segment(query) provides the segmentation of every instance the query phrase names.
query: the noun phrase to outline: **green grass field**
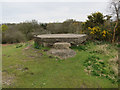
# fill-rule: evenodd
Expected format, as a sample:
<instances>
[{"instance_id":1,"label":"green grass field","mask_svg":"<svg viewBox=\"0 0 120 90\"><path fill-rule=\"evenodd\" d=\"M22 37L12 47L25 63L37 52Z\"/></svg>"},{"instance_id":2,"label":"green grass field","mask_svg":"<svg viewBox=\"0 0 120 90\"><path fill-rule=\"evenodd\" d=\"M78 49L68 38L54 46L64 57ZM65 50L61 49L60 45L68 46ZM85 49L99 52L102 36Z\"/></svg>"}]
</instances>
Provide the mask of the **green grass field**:
<instances>
[{"instance_id":1,"label":"green grass field","mask_svg":"<svg viewBox=\"0 0 120 90\"><path fill-rule=\"evenodd\" d=\"M28 42L26 43L16 44L10 45L6 45L2 47L2 62L3 88L117 88L118 86L118 84L117 83L113 83L107 78L101 76L97 76L89 74L86 71L85 73L85 69L84 62L92 55L94 55L98 57L104 61L106 63L111 59L115 59L118 54L117 47L109 44L104 43L100 44L92 43L93 42L88 43L85 45L84 46L82 45L78 47L73 47L71 48L77 52L77 53L75 57L69 58L65 60L60 60L59 58L52 56L48 56L46 53L46 52L49 48L40 47L42 48L40 49L35 49L34 46L33 42Z\"/></svg>"}]
</instances>

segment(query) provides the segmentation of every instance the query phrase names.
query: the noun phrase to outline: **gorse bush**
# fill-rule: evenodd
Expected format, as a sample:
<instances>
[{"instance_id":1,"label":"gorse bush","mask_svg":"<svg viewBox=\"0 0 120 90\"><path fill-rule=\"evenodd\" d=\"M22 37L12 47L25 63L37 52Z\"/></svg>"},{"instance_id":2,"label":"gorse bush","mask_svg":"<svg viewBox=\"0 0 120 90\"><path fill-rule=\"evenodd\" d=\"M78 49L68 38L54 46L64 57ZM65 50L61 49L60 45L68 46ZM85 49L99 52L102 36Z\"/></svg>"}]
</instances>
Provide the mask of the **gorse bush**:
<instances>
[{"instance_id":1,"label":"gorse bush","mask_svg":"<svg viewBox=\"0 0 120 90\"><path fill-rule=\"evenodd\" d=\"M95 39L99 40L112 42L113 37L114 33L114 29L116 22L114 21L112 21L111 16L107 15L104 16L103 14L99 12L94 12L96 13L93 13L87 17L89 19L87 20L86 21L82 23L82 26L84 33L88 34L88 38L91 40L97 40ZM115 41L117 41L118 43L120 36L120 31L119 27L120 25L118 22L118 25L116 29L115 37Z\"/></svg>"},{"instance_id":2,"label":"gorse bush","mask_svg":"<svg viewBox=\"0 0 120 90\"><path fill-rule=\"evenodd\" d=\"M97 26L92 28L90 27L88 27L89 33L89 34L93 39L102 40L108 40L112 35L109 31L101 29L101 28Z\"/></svg>"},{"instance_id":3,"label":"gorse bush","mask_svg":"<svg viewBox=\"0 0 120 90\"><path fill-rule=\"evenodd\" d=\"M87 22L84 22L83 25L85 28L98 26L104 23L105 21L105 19L103 18L105 18L103 14L99 12L94 12L96 13L92 13L90 16L89 14L87 18L89 19L85 21Z\"/></svg>"}]
</instances>

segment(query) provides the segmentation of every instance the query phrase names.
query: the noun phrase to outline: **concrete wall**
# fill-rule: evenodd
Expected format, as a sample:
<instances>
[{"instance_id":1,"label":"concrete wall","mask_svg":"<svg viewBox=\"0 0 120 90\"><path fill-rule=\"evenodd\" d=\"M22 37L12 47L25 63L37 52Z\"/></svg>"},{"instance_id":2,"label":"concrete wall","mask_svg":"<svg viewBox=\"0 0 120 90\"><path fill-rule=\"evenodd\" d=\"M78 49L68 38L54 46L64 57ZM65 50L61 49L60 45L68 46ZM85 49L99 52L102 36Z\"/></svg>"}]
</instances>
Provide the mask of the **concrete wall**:
<instances>
[{"instance_id":1,"label":"concrete wall","mask_svg":"<svg viewBox=\"0 0 120 90\"><path fill-rule=\"evenodd\" d=\"M59 42L67 42L71 44L72 45L78 45L85 41L87 38L87 36L81 36L83 37L78 37L72 38L74 37L70 38L71 37L67 38L62 37L64 38L40 38L36 37L35 36L34 41L40 45L48 46L52 46L54 43Z\"/></svg>"}]
</instances>

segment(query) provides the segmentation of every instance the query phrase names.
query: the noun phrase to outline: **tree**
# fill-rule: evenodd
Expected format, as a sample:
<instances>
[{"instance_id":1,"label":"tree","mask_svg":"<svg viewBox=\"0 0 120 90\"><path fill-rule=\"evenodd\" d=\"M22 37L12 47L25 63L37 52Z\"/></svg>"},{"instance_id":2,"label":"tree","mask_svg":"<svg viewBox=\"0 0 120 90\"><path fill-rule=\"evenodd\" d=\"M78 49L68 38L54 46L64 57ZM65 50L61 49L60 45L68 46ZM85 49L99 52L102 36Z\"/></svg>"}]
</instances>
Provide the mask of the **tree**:
<instances>
[{"instance_id":1,"label":"tree","mask_svg":"<svg viewBox=\"0 0 120 90\"><path fill-rule=\"evenodd\" d=\"M19 30L20 31L24 34L25 34L25 37L29 40L33 37L32 33L37 29L39 28L38 22L35 20L31 20L33 21L28 21L18 24Z\"/></svg>"},{"instance_id":2,"label":"tree","mask_svg":"<svg viewBox=\"0 0 120 90\"><path fill-rule=\"evenodd\" d=\"M75 24L73 24L78 22L72 19L68 19L66 20L62 23L63 25L63 30L64 32L62 33L75 33L75 26L74 28Z\"/></svg>"},{"instance_id":3,"label":"tree","mask_svg":"<svg viewBox=\"0 0 120 90\"><path fill-rule=\"evenodd\" d=\"M59 34L65 32L63 31L63 27L62 23L48 23L47 28L48 32L52 34Z\"/></svg>"},{"instance_id":4,"label":"tree","mask_svg":"<svg viewBox=\"0 0 120 90\"><path fill-rule=\"evenodd\" d=\"M26 38L29 39L28 34L29 36L29 33L33 31L33 27L31 23L29 22L23 22L25 23L20 23L19 25L19 29L24 35L25 33Z\"/></svg>"},{"instance_id":5,"label":"tree","mask_svg":"<svg viewBox=\"0 0 120 90\"><path fill-rule=\"evenodd\" d=\"M116 17L115 20L116 23L113 31L113 37L112 41L114 44L116 35L116 30L118 26L120 17L120 0L111 0L110 5L111 11L114 17L115 16Z\"/></svg>"},{"instance_id":6,"label":"tree","mask_svg":"<svg viewBox=\"0 0 120 90\"><path fill-rule=\"evenodd\" d=\"M5 31L8 30L8 26L4 24L2 26L1 24L0 31L2 31L2 38L6 37L5 36Z\"/></svg>"},{"instance_id":7,"label":"tree","mask_svg":"<svg viewBox=\"0 0 120 90\"><path fill-rule=\"evenodd\" d=\"M4 24L3 24L0 29L4 32L5 31L8 29L8 26Z\"/></svg>"}]
</instances>

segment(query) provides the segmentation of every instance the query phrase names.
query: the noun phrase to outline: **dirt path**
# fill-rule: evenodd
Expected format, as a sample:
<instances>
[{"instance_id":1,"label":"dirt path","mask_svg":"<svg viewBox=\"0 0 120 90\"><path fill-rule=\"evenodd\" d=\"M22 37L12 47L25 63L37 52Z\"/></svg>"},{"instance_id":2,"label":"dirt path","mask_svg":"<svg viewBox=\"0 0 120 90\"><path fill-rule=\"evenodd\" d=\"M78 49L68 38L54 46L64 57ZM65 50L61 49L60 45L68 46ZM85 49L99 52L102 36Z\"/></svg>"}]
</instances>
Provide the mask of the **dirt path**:
<instances>
[{"instance_id":1,"label":"dirt path","mask_svg":"<svg viewBox=\"0 0 120 90\"><path fill-rule=\"evenodd\" d=\"M12 45L14 44L2 44L2 46L5 46Z\"/></svg>"}]
</instances>

